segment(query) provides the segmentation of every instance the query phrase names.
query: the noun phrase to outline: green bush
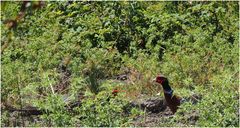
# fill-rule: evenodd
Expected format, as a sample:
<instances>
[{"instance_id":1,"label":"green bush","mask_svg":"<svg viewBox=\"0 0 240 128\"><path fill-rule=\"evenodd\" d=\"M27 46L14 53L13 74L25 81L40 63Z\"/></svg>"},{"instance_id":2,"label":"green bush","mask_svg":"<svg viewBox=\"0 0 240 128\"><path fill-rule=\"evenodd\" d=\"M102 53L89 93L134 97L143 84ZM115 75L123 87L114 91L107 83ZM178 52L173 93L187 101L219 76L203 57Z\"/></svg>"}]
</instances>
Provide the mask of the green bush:
<instances>
[{"instance_id":1,"label":"green bush","mask_svg":"<svg viewBox=\"0 0 240 128\"><path fill-rule=\"evenodd\" d=\"M175 126L182 122L186 125L203 126L238 126L239 114L236 110L239 103L236 98L238 86L239 52L239 2L231 1L216 2L208 1L177 1L165 2L161 1L145 2L136 1L106 2L84 1L61 1L57 2L47 1L42 8L35 9L36 2L30 2L22 19L17 20L13 28L9 27L21 10L23 2L1 2L1 75L1 101L17 108L34 106L49 112L42 116L42 123L36 124L38 126L127 126L131 116L122 115L122 108L127 103L126 99L131 99L130 95L136 95L145 94L149 96L157 94L161 89L150 82L157 74L162 74L168 77L170 83L177 93L188 96L193 92L204 97L195 105L188 103L182 105L179 114L168 125ZM75 97L83 93L88 96L83 102L83 106L77 109L76 114L68 113L65 107L67 103L61 98L65 95L70 95L72 101L79 100ZM68 80L68 86L65 92L53 91L63 78L63 73L59 72L59 68L67 59L66 68L71 74ZM128 98L119 97L111 98L108 103L106 99L111 96L104 91L119 87L126 90ZM127 72L132 79L124 82L117 82L112 80L115 76ZM12 115L6 111L2 115L3 127L9 126L6 120ZM187 122L193 112L199 117L192 125Z\"/></svg>"},{"instance_id":2,"label":"green bush","mask_svg":"<svg viewBox=\"0 0 240 128\"><path fill-rule=\"evenodd\" d=\"M111 94L105 92L101 92L92 99L88 99L83 101L82 105L79 109L78 107L79 115L80 120L81 118L81 125L83 126L104 127L115 127L128 126L127 124L129 120L127 117L127 114L124 113L124 105L125 107L128 103L121 98L112 96Z\"/></svg>"}]
</instances>

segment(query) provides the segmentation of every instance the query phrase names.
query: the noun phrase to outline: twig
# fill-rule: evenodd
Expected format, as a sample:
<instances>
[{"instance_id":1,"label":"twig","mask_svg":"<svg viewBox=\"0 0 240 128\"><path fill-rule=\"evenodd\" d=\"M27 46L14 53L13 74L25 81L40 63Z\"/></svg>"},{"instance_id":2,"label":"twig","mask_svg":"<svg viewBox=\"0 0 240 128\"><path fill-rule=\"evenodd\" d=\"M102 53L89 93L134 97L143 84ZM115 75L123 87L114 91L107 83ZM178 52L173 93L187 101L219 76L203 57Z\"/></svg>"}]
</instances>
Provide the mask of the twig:
<instances>
[{"instance_id":1,"label":"twig","mask_svg":"<svg viewBox=\"0 0 240 128\"><path fill-rule=\"evenodd\" d=\"M54 89L49 79L49 78L48 76L48 81L50 85L52 93L53 93L54 96L55 94Z\"/></svg>"}]
</instances>

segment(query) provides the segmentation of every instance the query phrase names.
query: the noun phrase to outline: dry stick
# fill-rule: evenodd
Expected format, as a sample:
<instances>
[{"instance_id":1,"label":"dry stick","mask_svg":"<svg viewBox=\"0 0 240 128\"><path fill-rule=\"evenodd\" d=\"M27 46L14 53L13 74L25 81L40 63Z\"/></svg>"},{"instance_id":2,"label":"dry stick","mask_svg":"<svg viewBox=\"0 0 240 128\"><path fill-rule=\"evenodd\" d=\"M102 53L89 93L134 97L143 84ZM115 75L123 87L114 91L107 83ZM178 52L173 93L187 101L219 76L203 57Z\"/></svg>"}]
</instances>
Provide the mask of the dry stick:
<instances>
[{"instance_id":1,"label":"dry stick","mask_svg":"<svg viewBox=\"0 0 240 128\"><path fill-rule=\"evenodd\" d=\"M18 74L18 93L20 98L20 102L19 100L20 104L21 110L23 109L22 100L20 89L20 85L21 87L20 82L20 76ZM21 116L23 127L25 127L24 120L23 115L22 117L23 113L22 110L21 112Z\"/></svg>"},{"instance_id":2,"label":"dry stick","mask_svg":"<svg viewBox=\"0 0 240 128\"><path fill-rule=\"evenodd\" d=\"M55 94L54 89L49 79L49 77L47 77L47 79L50 85L52 93L53 93L54 96Z\"/></svg>"},{"instance_id":3,"label":"dry stick","mask_svg":"<svg viewBox=\"0 0 240 128\"><path fill-rule=\"evenodd\" d=\"M51 83L49 82L53 95L55 95L54 89ZM48 78L48 80L49 80L49 79Z\"/></svg>"}]
</instances>

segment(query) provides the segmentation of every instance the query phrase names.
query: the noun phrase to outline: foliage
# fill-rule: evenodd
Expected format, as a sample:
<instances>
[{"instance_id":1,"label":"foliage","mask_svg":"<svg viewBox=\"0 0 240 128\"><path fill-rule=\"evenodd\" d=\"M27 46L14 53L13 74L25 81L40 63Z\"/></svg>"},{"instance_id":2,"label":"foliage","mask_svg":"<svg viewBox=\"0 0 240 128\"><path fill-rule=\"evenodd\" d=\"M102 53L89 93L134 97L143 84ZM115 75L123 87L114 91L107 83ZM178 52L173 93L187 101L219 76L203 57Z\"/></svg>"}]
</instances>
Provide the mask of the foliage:
<instances>
[{"instance_id":1,"label":"foliage","mask_svg":"<svg viewBox=\"0 0 240 128\"><path fill-rule=\"evenodd\" d=\"M81 124L83 124L83 126L104 127L111 127L126 126L126 124L128 121L127 115L124 115L124 106L128 105L127 104L127 102L118 97L114 97L108 94L105 93L107 92L100 92L95 98L91 100L84 100L82 105L79 109L79 118L81 118Z\"/></svg>"},{"instance_id":2,"label":"foliage","mask_svg":"<svg viewBox=\"0 0 240 128\"><path fill-rule=\"evenodd\" d=\"M31 2L30 6L24 11L24 17L16 22L15 27L9 27L10 22L17 17L22 10L22 2L1 2L1 100L3 104L10 104L17 108L33 106L48 112L41 116L41 123L31 124L30 126L121 126L130 126L129 121L138 114L131 113L127 116L123 114L124 105L135 96L135 98L143 94L150 96L157 94L161 89L151 84L150 80L158 74L163 74L168 77L172 86L177 94L189 96L194 93L204 96L197 104L186 103L182 105L179 111L174 118L165 122L166 126L178 126L180 122L185 126L239 126L238 93L239 55L239 3L232 1L213 2L207 1L171 1L167 2L157 1L150 2L136 1L107 2L87 1L46 1L43 7L35 11L34 6L38 2ZM70 102L76 102L80 93L88 97L83 99L82 106L70 113L65 106ZM130 81L124 82L116 82L112 80L115 76L127 72L130 76ZM116 87L125 90L127 99L122 96L111 98L110 93ZM9 126L10 114L6 110L2 115L2 126ZM64 78L64 72L58 69L63 65L72 73L69 78ZM58 90L63 78L67 83L63 91ZM194 113L198 116L194 123L188 122ZM64 100L67 94L69 101ZM20 122L19 126L24 126Z\"/></svg>"}]
</instances>

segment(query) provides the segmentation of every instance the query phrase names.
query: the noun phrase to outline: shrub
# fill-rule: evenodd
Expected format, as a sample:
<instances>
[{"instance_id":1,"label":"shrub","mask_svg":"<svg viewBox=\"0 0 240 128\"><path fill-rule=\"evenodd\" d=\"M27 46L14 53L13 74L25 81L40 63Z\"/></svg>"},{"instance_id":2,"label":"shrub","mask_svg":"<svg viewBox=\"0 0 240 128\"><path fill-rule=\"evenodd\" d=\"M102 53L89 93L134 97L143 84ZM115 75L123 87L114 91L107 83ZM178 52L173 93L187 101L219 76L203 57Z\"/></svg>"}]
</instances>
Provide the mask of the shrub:
<instances>
[{"instance_id":1,"label":"shrub","mask_svg":"<svg viewBox=\"0 0 240 128\"><path fill-rule=\"evenodd\" d=\"M129 118L128 120L127 115L124 114L124 109L123 109L127 104L127 102L117 96L118 97L114 97L110 94L103 91L104 92L101 92L92 99L91 98L89 99L84 100L81 107L79 108L78 109L79 113L79 117L81 121L81 126L85 126L90 127L88 126L95 127L114 127L129 126L127 125Z\"/></svg>"}]
</instances>

